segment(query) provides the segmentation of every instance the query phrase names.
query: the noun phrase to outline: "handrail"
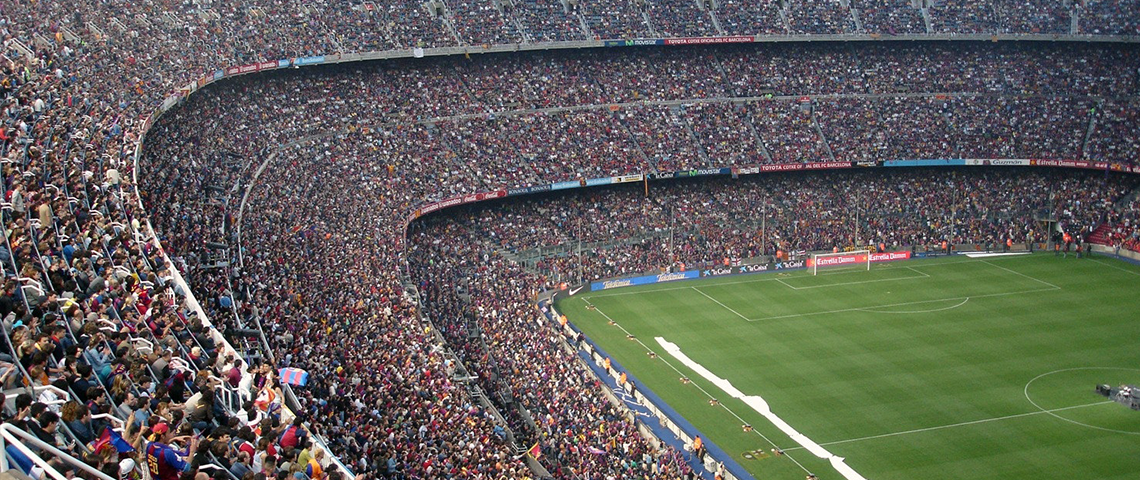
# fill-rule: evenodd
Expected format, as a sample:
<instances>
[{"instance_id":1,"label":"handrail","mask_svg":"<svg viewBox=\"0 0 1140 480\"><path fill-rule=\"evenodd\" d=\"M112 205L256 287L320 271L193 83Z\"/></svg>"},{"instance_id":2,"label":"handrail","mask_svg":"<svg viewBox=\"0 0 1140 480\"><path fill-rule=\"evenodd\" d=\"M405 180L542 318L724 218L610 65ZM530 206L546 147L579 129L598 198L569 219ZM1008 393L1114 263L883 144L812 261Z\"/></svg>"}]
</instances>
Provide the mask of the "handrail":
<instances>
[{"instance_id":1,"label":"handrail","mask_svg":"<svg viewBox=\"0 0 1140 480\"><path fill-rule=\"evenodd\" d=\"M70 397L70 393L60 389L52 385L42 385L38 386L33 386L32 389L37 399L41 392L46 391L51 391L57 394L58 398L55 400L44 402L47 405L61 405L67 402Z\"/></svg>"},{"instance_id":2,"label":"handrail","mask_svg":"<svg viewBox=\"0 0 1140 480\"><path fill-rule=\"evenodd\" d=\"M96 415L92 415L92 419L105 419L110 421L118 425L120 427L115 430L121 430L125 425L125 420L121 419L110 414L100 414Z\"/></svg>"},{"instance_id":3,"label":"handrail","mask_svg":"<svg viewBox=\"0 0 1140 480\"><path fill-rule=\"evenodd\" d=\"M102 480L116 480L109 476L51 445L44 442L35 436L8 423L0 424L0 450L4 447L4 441L9 442L35 464L40 467L55 480L69 480L62 474L41 458L40 454L34 452L24 444L25 441L36 447L47 451L55 457L88 473ZM7 470L11 468L6 455L0 453L0 470Z\"/></svg>"},{"instance_id":4,"label":"handrail","mask_svg":"<svg viewBox=\"0 0 1140 480\"><path fill-rule=\"evenodd\" d=\"M335 455L329 448L326 441L316 432L310 431L311 435L311 439L316 447L323 450L328 454L324 457L326 461L333 464L347 474L349 479L353 478L355 475L352 470L345 465L340 461L339 456ZM282 382L282 390L286 398L282 402L283 407L288 408L287 403L291 403L297 407L301 407L293 391L290 384Z\"/></svg>"}]
</instances>

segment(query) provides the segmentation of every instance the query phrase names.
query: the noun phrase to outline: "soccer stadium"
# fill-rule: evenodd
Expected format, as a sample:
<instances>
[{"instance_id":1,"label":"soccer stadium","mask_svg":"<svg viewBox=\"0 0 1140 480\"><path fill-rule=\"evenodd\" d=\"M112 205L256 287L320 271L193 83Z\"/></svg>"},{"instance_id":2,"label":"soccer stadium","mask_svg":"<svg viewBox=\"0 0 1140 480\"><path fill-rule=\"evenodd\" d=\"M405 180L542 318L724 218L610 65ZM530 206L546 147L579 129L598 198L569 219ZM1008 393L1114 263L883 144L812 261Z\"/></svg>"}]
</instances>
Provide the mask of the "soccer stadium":
<instances>
[{"instance_id":1,"label":"soccer stadium","mask_svg":"<svg viewBox=\"0 0 1140 480\"><path fill-rule=\"evenodd\" d=\"M75 1L0 2L3 34L0 169L4 179L0 367L5 402L0 417L0 479L171 480L383 480L1135 479L1140 464L1140 365L1137 361L1140 258L1140 0L661 0Z\"/></svg>"}]
</instances>

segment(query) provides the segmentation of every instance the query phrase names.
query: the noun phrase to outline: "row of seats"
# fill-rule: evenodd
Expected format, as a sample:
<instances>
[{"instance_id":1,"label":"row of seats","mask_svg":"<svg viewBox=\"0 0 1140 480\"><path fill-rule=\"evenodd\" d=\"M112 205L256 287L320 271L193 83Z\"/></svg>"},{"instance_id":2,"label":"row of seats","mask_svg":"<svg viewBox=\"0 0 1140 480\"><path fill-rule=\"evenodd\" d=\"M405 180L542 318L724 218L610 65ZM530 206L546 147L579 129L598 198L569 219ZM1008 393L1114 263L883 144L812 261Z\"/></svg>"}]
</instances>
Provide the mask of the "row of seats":
<instances>
[{"instance_id":1,"label":"row of seats","mask_svg":"<svg viewBox=\"0 0 1140 480\"><path fill-rule=\"evenodd\" d=\"M192 277L209 272L190 257L204 249L200 230L240 253L241 269L231 275L242 324L262 323L278 362L312 372L315 384L298 393L306 415L332 440L330 449L355 471L395 476L412 470L491 476L525 474L522 464L508 460L517 445L540 445L542 465L554 476L681 478L694 472L681 451L657 448L632 433L634 426L600 396L590 376L568 355L528 301L546 283L621 275L684 263L689 265L787 250L822 249L880 241L893 245L1046 240L1031 216L1038 211L1065 212L1065 226L1077 234L1094 226L1136 183L1102 174L925 171L892 175L886 172L786 177L752 183L669 188L659 200L643 201L638 191L584 193L568 202L533 201L414 227L410 242L401 235L410 210L429 201L517 186L647 171L837 159L946 158L948 151L980 158L1081 158L1090 124L1106 145L1128 145L1132 134L1118 128L1099 130L1105 105L1127 104L1132 82L1114 59L1130 50L1111 46L1009 46L1001 44L926 44L900 48L820 46L552 53L487 58L458 58L282 73L230 82L199 93L160 120L149 134L138 173L157 227ZM504 253L520 257L538 247L561 246L572 252L578 238L591 245L588 252L513 264ZM866 190L869 205L882 205L882 216L863 210L863 234L854 238L851 194ZM770 244L757 239L756 209L772 208ZM763 98L769 82L805 95L837 94L818 98ZM198 194L204 182L229 195L220 203ZM738 96L753 97L747 104L701 98ZM1042 198L1049 191L1067 192L1050 203Z\"/></svg>"},{"instance_id":2,"label":"row of seats","mask_svg":"<svg viewBox=\"0 0 1140 480\"><path fill-rule=\"evenodd\" d=\"M473 43L542 38L519 21L527 10L557 12L558 6L513 1L496 20L456 20L460 5L444 5L442 18L417 3L184 3L155 0L127 3L81 1L65 4L0 2L4 40L0 94L4 98L0 144L5 179L6 285L3 301L12 371L5 380L59 395L15 409L26 402L13 395L7 413L21 429L39 434L41 408L70 403L68 418L85 418L79 403L130 440L172 432L203 431L210 444L193 464L232 467L242 459L228 444L266 443L249 453L249 462L262 461L257 475L280 477L300 473L309 456L294 438L303 435L275 410L289 391L279 388L274 369L224 345L248 343L266 311L258 284L237 271L232 238L239 187L251 184L258 158L275 146L369 115L407 125L406 129L352 127L388 162L372 174L388 176L399 200L391 210L405 212L425 199L485 189L488 182L472 183L465 157L429 128L408 123L409 119L501 111L473 100L459 72L436 63L422 70L410 63L394 64L364 92L369 108L320 97L347 85L320 84L234 100L197 112L228 126L223 134L187 131L160 161L148 159L137 173L132 161L151 113L166 96L195 77L229 65L329 53L456 45L452 30L462 29ZM521 64L528 73L487 84L486 97L516 87L530 97L503 96L504 101L533 105L570 98L582 105L617 101L597 82L595 73L619 70L582 57ZM1040 55L1050 65L1060 62L1064 75L1034 77L1070 80L1065 95L1128 95L1128 74L1117 73L1112 48L1072 64L1066 52ZM630 146L620 146L621 130L594 112L566 121L576 125L560 139L567 148L597 134L606 141L588 144L596 155L636 155ZM672 18L661 5L627 4L616 17L584 4L580 16L563 10L566 25L598 18L638 36L650 7L663 26ZM523 146L531 168L520 181L620 169L618 160L596 161L581 169L565 154L550 174L540 145ZM388 455L364 457L370 471L393 472L433 455L410 440ZM300 334L281 319L268 333L278 365L313 354L295 341ZM302 418L311 415L318 434L352 405L301 395ZM1021 76L981 75L983 85L1000 89L1050 89L1059 83L1021 83ZM416 300L392 279L384 286L391 302L417 312ZM141 464L138 453L86 461L109 473L127 459ZM490 446L491 436L472 434L486 441L487 458L472 457L472 466L503 458L507 446ZM479 411L460 424L476 433L491 428L490 413ZM1102 34L1128 34L1135 20L1118 14ZM494 5L471 1L460 16L494 16ZM562 120L527 118L529 132L561 127ZM72 436L54 437L54 443L82 456L84 446ZM410 163L402 152L408 148L446 163ZM400 255L387 251L378 271L398 272ZM1127 4L1089 1L1082 9L1110 12ZM90 366L103 391L79 394L91 379L82 365ZM319 239L320 223L292 225L303 235ZM683 70L686 59L653 59L653 63ZM474 397L456 386L454 400L463 404ZM649 89L627 90L623 98L642 99ZM508 143L512 138L473 130L473 134ZM1025 71L1038 54L1017 54ZM507 462L495 472L521 472L517 463ZM391 238L393 229L377 229L372 238ZM425 361L447 371L447 361L437 357ZM717 61L705 65L727 71L732 65ZM132 395L136 405L112 410ZM396 371L393 378L402 385L408 374ZM148 188L136 192L135 173ZM152 220L159 224L159 238L148 228ZM688 474L674 461L668 471ZM416 422L434 415L429 405ZM668 451L651 458L675 459ZM300 267L278 263L288 273ZM674 84L665 92L685 92ZM188 288L178 272L191 277ZM37 428L23 421L35 416ZM512 36L508 24L523 32Z\"/></svg>"}]
</instances>

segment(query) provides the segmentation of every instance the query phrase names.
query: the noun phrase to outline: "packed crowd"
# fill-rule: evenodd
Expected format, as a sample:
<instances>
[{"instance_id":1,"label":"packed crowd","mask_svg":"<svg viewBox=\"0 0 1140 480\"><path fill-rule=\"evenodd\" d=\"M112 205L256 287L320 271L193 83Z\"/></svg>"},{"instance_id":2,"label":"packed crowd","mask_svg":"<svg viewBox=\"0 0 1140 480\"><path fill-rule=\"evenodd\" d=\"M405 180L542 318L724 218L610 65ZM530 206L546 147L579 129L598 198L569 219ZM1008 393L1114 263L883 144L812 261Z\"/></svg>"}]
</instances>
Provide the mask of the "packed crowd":
<instances>
[{"instance_id":1,"label":"packed crowd","mask_svg":"<svg viewBox=\"0 0 1140 480\"><path fill-rule=\"evenodd\" d=\"M506 251L523 260L551 283L588 281L687 266L694 268L785 252L820 251L882 245L889 249L937 249L943 240L958 245L998 248L1008 240L1023 248L1028 243L1048 243L1051 234L1039 219L1055 219L1064 230L1083 240L1103 221L1135 226L1135 217L1115 212L1115 203L1140 185L1132 176L1106 176L1098 172L943 169L914 169L873 172L862 171L773 174L737 179L652 183L648 197L637 185L533 199L488 209L475 206L449 220L464 224L488 251ZM437 238L443 234L433 233L424 238Z\"/></svg>"},{"instance_id":2,"label":"packed crowd","mask_svg":"<svg viewBox=\"0 0 1140 480\"><path fill-rule=\"evenodd\" d=\"M718 8L716 14L720 20L721 25L728 35L784 35L788 33L788 27L781 13L781 4L779 0L725 0L717 2Z\"/></svg>"},{"instance_id":3,"label":"packed crowd","mask_svg":"<svg viewBox=\"0 0 1140 480\"><path fill-rule=\"evenodd\" d=\"M686 0L651 0L647 12L651 22L656 28L657 33L666 37L702 37L715 36L719 34L712 22L710 14L707 9L707 3L701 4L697 2Z\"/></svg>"},{"instance_id":4,"label":"packed crowd","mask_svg":"<svg viewBox=\"0 0 1140 480\"><path fill-rule=\"evenodd\" d=\"M1117 254L1121 247L1136 252L1140 252L1140 201L1132 200L1126 207L1115 213L1104 223L1108 230L1104 234L1105 244L1113 248Z\"/></svg>"},{"instance_id":5,"label":"packed crowd","mask_svg":"<svg viewBox=\"0 0 1140 480\"><path fill-rule=\"evenodd\" d=\"M146 119L180 85L219 67L338 52L481 44L575 35L575 20L598 38L687 31L693 13L668 12L668 3L617 2L571 8L560 23L544 2L508 2L505 11L488 8L487 1L430 10L422 2L0 2L6 244L0 250L7 279L1 302L10 364L2 380L8 385L54 386L19 401L5 419L109 473L143 463L144 450L188 448L188 477L320 477L326 451L309 446L319 436L335 438L332 452L348 460L359 473L414 472L422 478L522 476L491 413L448 376L461 365L430 346L436 334L421 322L419 304L396 277L404 258L394 235L404 214L425 201L509 185L652 169L652 161L619 119L624 113L589 110L514 117L508 122L491 117L513 107L599 105L647 98L682 101L739 90L736 95L779 93L881 93L880 84L923 91L1029 93L1042 95L1135 95L1127 47L973 47L959 57L956 48L910 47L912 59L886 52L886 46L853 55L851 47L779 47L770 63L732 61L750 55L747 48L692 61L688 50L640 60L640 52L545 53L504 59L520 68L504 73L495 63L478 75L467 60L400 61L311 75L297 71L232 84L233 89L201 94L151 132L136 195L132 158ZM629 470L687 475L675 452L657 451L616 419L613 434L588 439L603 457L544 444L553 471L623 476ZM243 188L255 177L257 160L283 144L332 131L348 132L291 152L263 177L274 181L273 199L255 199L257 226L249 272L235 267L235 213ZM285 394L269 363L250 363L221 340L239 343L259 320L269 326L274 366L301 366L314 372L296 418L313 426L308 434L277 408ZM473 152L463 157L442 124L426 121L463 114L470 134L495 139L513 156ZM707 144L698 146L716 163L762 163L763 143L742 106L727 115L730 131L714 141L739 138L756 146L747 161L719 160ZM1084 12L1110 12L1082 18L1082 31L1135 33L1135 19L1110 15L1128 2L1085 2ZM574 404L531 436L582 429L582 420L610 419L610 408ZM472 178L468 161L483 154L488 176L528 159L530 165L504 180ZM772 30L785 11L765 11L755 28L744 16L735 24L739 31ZM114 430L135 450L109 449L81 441ZM512 311L521 299L510 291L484 293L493 311ZM480 383L524 392L544 384L518 376ZM828 77L801 82L785 74L825 66ZM546 158L546 142L589 152L581 158L559 153ZM362 212L388 211L388 220L375 224L355 224ZM564 377L581 391L595 391L580 369ZM372 180L372 199L342 198ZM385 271L377 286L361 287L351 280ZM747 70L757 84L736 85L727 79ZM741 9L767 10L774 2L740 2ZM336 176L353 159L361 165L355 176ZM311 268L336 256L339 271ZM525 417L508 410L506 422L518 428ZM528 412L544 407L532 398L519 401ZM447 302L434 296L429 307L446 313ZM314 170L298 190L296 170ZM664 85L636 85L643 74ZM485 349L509 360L504 345ZM1032 151L1020 143L999 152ZM152 239L148 226L152 220L161 236ZM352 345L369 358L338 347ZM362 380L384 377L382 387Z\"/></svg>"},{"instance_id":6,"label":"packed crowd","mask_svg":"<svg viewBox=\"0 0 1140 480\"><path fill-rule=\"evenodd\" d=\"M499 325L487 325L482 330L521 341L521 328L533 329L531 340L548 346L533 349L536 359L507 368L466 336L467 318L462 312L435 309L437 289L457 289L459 282L443 275L409 289L400 276L403 247L389 236L402 225L405 205L417 203L442 186L422 181L409 165L438 163L434 156L407 158L371 154L370 149L385 133L364 130L300 144L279 154L277 162L288 168L266 168L251 198L242 235L246 267L242 276L262 323L270 333L274 355L281 365L307 369L313 380L307 388L296 391L305 414L329 437L331 450L359 473L378 476L403 474L411 478L522 478L528 474L508 439L528 446L539 441L550 446L539 459L556 478L594 477L620 465L638 465L620 473L641 472L654 478L682 478L681 467L669 450L659 451L637 433L614 406L607 404L583 369L567 363L535 320L528 293L492 290L490 276L480 286L464 285L483 306L502 301L512 314L502 311ZM548 390L537 378L525 377L522 366L548 365L542 378L560 381L567 403L556 410L544 411L560 404L539 401ZM530 417L521 416L500 393L500 382L520 382L515 398L527 398ZM461 377L469 371L495 408L481 404ZM461 248L458 237L441 238L440 248ZM450 259L441 258L430 265L454 273ZM527 428L526 417L540 422L542 431ZM521 277L516 286L524 292L534 284ZM560 441L588 434L572 447ZM467 191L454 182L450 194ZM588 444L605 454L584 452ZM417 298L430 307L421 310ZM299 179L296 171L310 172Z\"/></svg>"},{"instance_id":7,"label":"packed crowd","mask_svg":"<svg viewBox=\"0 0 1140 480\"><path fill-rule=\"evenodd\" d=\"M881 32L887 35L926 33L925 22L919 9L915 8L913 0L852 0L852 5L861 20L864 30L868 32Z\"/></svg>"},{"instance_id":8,"label":"packed crowd","mask_svg":"<svg viewBox=\"0 0 1140 480\"><path fill-rule=\"evenodd\" d=\"M832 34L855 33L857 29L850 8L843 6L839 0L810 1L800 0L792 0L787 2L787 18L793 33L800 34Z\"/></svg>"},{"instance_id":9,"label":"packed crowd","mask_svg":"<svg viewBox=\"0 0 1140 480\"><path fill-rule=\"evenodd\" d=\"M410 240L410 269L432 318L436 318L443 334L478 375L478 382L499 401L516 432L540 446L542 463L557 478L649 478L674 479L687 478L693 474L682 453L668 447L656 447L641 436L629 413L624 413L600 393L598 382L574 354L561 347L564 340L554 327L541 318L531 302L542 281L492 251L477 235L485 233L484 227L496 228L498 214L488 211L460 222L417 224Z\"/></svg>"},{"instance_id":10,"label":"packed crowd","mask_svg":"<svg viewBox=\"0 0 1140 480\"><path fill-rule=\"evenodd\" d=\"M966 98L896 98L873 101L862 99L844 99L826 100L815 104L815 115L836 158L855 161L912 158L1045 158L1067 159L1080 158L1093 106L1091 102L1069 99L978 96ZM1107 152L1095 158L1116 161L1129 161L1124 153ZM899 132L917 132L913 136Z\"/></svg>"},{"instance_id":11,"label":"packed crowd","mask_svg":"<svg viewBox=\"0 0 1140 480\"><path fill-rule=\"evenodd\" d=\"M1080 16L1080 32L1084 34L1101 35L1127 35L1134 36L1140 33L1140 19L1133 15L1140 7L1140 3L1136 0L1085 0L1074 2L1075 10Z\"/></svg>"}]
</instances>

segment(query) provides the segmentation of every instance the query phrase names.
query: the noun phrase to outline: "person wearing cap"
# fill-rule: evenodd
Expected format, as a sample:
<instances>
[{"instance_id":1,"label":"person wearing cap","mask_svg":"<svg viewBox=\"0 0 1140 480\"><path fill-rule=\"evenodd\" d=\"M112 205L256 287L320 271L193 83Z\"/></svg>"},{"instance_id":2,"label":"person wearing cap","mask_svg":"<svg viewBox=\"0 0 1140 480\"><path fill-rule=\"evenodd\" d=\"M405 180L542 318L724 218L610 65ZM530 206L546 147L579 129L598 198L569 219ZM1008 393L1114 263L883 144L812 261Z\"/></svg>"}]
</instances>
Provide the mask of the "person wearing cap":
<instances>
[{"instance_id":1,"label":"person wearing cap","mask_svg":"<svg viewBox=\"0 0 1140 480\"><path fill-rule=\"evenodd\" d=\"M181 472L191 470L191 464L184 459L193 457L197 450L199 441L198 437L190 437L187 453L181 454L168 444L175 439L174 434L166 423L159 423L152 428L150 437L145 450L148 470L153 480L178 480Z\"/></svg>"},{"instance_id":2,"label":"person wearing cap","mask_svg":"<svg viewBox=\"0 0 1140 480\"><path fill-rule=\"evenodd\" d=\"M130 458L124 458L119 463L118 476L119 480L134 480L139 478L139 474L135 471L136 464L134 460Z\"/></svg>"}]
</instances>

